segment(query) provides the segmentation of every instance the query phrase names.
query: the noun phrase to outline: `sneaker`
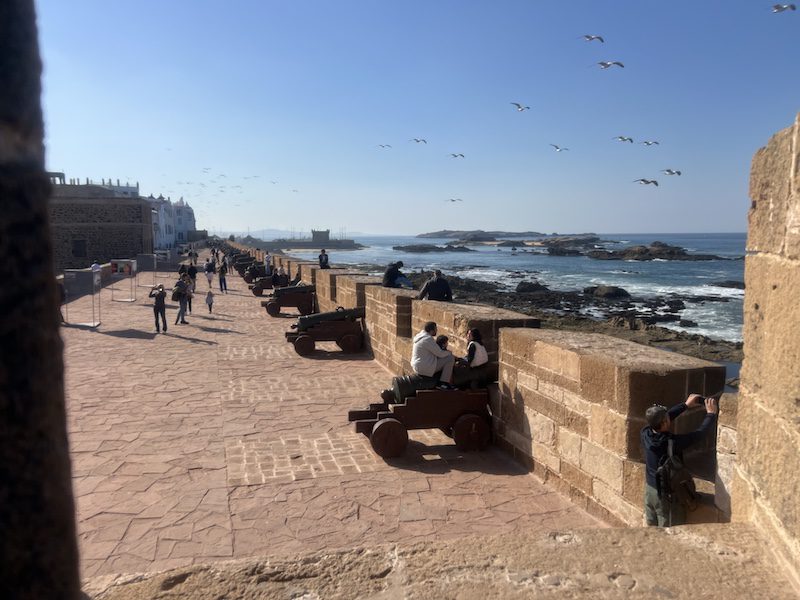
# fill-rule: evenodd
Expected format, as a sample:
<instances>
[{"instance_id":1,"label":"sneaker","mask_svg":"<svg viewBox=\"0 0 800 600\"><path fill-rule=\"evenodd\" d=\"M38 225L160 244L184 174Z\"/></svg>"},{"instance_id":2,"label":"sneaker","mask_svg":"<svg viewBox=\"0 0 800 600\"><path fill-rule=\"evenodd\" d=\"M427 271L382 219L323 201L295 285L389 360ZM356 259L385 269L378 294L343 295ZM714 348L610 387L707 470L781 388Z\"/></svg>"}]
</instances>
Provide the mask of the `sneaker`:
<instances>
[{"instance_id":1,"label":"sneaker","mask_svg":"<svg viewBox=\"0 0 800 600\"><path fill-rule=\"evenodd\" d=\"M439 382L436 387L437 389L442 390L446 390L450 391L457 390L457 388L448 383L444 382Z\"/></svg>"},{"instance_id":2,"label":"sneaker","mask_svg":"<svg viewBox=\"0 0 800 600\"><path fill-rule=\"evenodd\" d=\"M189 324L189 322L184 320L185 321L180 321L180 324Z\"/></svg>"}]
</instances>

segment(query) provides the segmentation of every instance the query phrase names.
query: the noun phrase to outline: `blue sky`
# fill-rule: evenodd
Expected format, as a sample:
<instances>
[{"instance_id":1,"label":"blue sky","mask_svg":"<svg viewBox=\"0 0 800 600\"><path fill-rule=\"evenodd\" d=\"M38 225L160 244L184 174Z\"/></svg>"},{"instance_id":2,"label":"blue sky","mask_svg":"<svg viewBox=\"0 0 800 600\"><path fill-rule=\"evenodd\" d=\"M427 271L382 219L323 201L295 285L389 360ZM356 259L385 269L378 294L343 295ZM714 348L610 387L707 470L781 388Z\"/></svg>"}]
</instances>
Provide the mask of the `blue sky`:
<instances>
[{"instance_id":1,"label":"blue sky","mask_svg":"<svg viewBox=\"0 0 800 600\"><path fill-rule=\"evenodd\" d=\"M584 232L692 232L745 230L751 155L800 111L799 47L800 11L771 14L771 3L758 0L677 0L672 2L609 0L435 0L392 2L377 0L74 0L38 0L48 167L73 177L139 180L143 194L182 196L197 210L198 226L218 231L327 228L386 234L416 233L446 228ZM626 68L599 69L596 61L621 60ZM605 44L580 40L582 34L603 34ZM659 188L632 183L640 177L659 180ZM634 145L612 141L617 134L634 137ZM681 177L659 173L668 167L683 171ZM659 140L659 146L643 146L644 139ZM531 106L519 113L510 102ZM550 143L570 148L557 154Z\"/></svg>"}]
</instances>

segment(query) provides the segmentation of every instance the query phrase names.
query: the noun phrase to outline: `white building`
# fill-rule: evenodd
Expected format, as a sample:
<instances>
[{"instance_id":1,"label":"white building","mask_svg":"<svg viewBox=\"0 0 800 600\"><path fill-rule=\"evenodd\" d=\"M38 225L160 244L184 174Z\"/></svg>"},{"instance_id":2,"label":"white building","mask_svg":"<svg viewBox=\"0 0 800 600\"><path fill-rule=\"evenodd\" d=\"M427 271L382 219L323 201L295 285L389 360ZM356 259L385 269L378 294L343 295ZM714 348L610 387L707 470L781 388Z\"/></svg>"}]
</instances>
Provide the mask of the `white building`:
<instances>
[{"instance_id":1,"label":"white building","mask_svg":"<svg viewBox=\"0 0 800 600\"><path fill-rule=\"evenodd\" d=\"M182 198L175 202L171 202L169 198L165 198L161 195L157 198L150 195L147 199L153 209L154 233L153 237L155 249L170 249L189 242L191 237L190 233L196 231L196 224L193 210Z\"/></svg>"}]
</instances>

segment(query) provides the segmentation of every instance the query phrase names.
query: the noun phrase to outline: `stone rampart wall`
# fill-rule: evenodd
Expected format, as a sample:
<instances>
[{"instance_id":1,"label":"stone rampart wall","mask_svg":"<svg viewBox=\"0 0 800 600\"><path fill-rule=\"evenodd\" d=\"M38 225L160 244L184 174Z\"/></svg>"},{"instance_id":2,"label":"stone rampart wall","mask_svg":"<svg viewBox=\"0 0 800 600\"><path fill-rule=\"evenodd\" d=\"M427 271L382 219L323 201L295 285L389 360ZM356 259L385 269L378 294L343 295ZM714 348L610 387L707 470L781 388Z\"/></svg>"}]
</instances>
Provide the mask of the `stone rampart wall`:
<instances>
[{"instance_id":1,"label":"stone rampart wall","mask_svg":"<svg viewBox=\"0 0 800 600\"><path fill-rule=\"evenodd\" d=\"M690 391L707 395L720 391L724 383L724 368L705 361L654 349L603 335L532 329L502 329L500 336L500 395L493 407L496 438L503 447L542 478L554 484L578 504L607 521L635 525L641 525L644 473L639 438L645 410L653 404L672 406L685 400Z\"/></svg>"},{"instance_id":2,"label":"stone rampart wall","mask_svg":"<svg viewBox=\"0 0 800 600\"><path fill-rule=\"evenodd\" d=\"M376 361L395 374L410 372L412 300L418 295L418 291L395 288L386 288L379 285L370 285L365 288L366 306L366 323L369 342Z\"/></svg>"},{"instance_id":3,"label":"stone rampart wall","mask_svg":"<svg viewBox=\"0 0 800 600\"><path fill-rule=\"evenodd\" d=\"M328 312L336 309L339 305L337 298L337 282L340 276L349 275L357 276L360 274L347 269L318 269L316 276L316 283L318 304L321 312Z\"/></svg>"},{"instance_id":4,"label":"stone rampart wall","mask_svg":"<svg viewBox=\"0 0 800 600\"><path fill-rule=\"evenodd\" d=\"M345 275L337 278L336 282L337 298L337 305L347 308L366 307L366 296L365 289L370 286L381 285L382 277L364 275L350 276Z\"/></svg>"},{"instance_id":5,"label":"stone rampart wall","mask_svg":"<svg viewBox=\"0 0 800 600\"><path fill-rule=\"evenodd\" d=\"M800 468L800 308L800 135L800 114L792 126L778 133L753 158L750 183L751 202L745 271L744 359L742 371L738 409L737 463L735 468L732 495L733 519L754 522L766 535L791 573L800 584L800 500L797 493Z\"/></svg>"}]
</instances>

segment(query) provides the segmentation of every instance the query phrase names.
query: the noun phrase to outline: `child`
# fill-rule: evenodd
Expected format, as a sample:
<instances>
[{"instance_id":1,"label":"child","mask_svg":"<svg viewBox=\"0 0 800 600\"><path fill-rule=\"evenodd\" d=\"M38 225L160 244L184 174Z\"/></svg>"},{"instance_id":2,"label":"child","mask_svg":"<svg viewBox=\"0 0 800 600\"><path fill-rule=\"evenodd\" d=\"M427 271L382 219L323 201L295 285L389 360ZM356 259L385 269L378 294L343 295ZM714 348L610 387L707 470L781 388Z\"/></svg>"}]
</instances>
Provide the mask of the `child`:
<instances>
[{"instance_id":1,"label":"child","mask_svg":"<svg viewBox=\"0 0 800 600\"><path fill-rule=\"evenodd\" d=\"M449 344L449 339L447 336L443 335L439 335L435 340L437 345L443 350L447 350L448 342Z\"/></svg>"},{"instance_id":2,"label":"child","mask_svg":"<svg viewBox=\"0 0 800 600\"><path fill-rule=\"evenodd\" d=\"M214 299L213 296L214 296L212 291L208 290L206 297L206 302L208 306L209 312L210 313L212 313L212 308Z\"/></svg>"}]
</instances>

